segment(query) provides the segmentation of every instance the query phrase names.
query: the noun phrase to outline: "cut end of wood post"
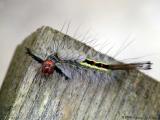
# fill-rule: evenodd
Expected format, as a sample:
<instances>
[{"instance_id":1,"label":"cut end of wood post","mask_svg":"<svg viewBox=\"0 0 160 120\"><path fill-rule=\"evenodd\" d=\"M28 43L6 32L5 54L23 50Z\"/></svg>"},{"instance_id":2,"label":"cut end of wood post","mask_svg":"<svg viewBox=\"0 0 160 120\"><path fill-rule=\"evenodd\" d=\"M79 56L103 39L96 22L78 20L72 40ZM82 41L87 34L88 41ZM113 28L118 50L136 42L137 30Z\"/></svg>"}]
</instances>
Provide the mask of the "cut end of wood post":
<instances>
[{"instance_id":1,"label":"cut end of wood post","mask_svg":"<svg viewBox=\"0 0 160 120\"><path fill-rule=\"evenodd\" d=\"M69 36L62 33L49 27L43 26L26 38L23 43L18 46L16 50L4 81L0 91L0 120L36 120L40 119L45 120L103 120L107 119L112 120L132 118L153 119L153 118L158 119L160 110L160 83L138 71L131 71L128 73L124 71L111 71L111 70L104 72L98 71L94 69L85 69L78 67L74 67L71 65L64 65L67 73L73 75L73 79L67 80L55 71L49 78L42 75L40 69L41 65L25 54L25 47L29 47L39 56L44 59L49 55L57 50L67 49L76 50L85 53L86 56L95 60L110 63L117 63L117 61L108 56L98 52L85 44L78 41Z\"/></svg>"}]
</instances>

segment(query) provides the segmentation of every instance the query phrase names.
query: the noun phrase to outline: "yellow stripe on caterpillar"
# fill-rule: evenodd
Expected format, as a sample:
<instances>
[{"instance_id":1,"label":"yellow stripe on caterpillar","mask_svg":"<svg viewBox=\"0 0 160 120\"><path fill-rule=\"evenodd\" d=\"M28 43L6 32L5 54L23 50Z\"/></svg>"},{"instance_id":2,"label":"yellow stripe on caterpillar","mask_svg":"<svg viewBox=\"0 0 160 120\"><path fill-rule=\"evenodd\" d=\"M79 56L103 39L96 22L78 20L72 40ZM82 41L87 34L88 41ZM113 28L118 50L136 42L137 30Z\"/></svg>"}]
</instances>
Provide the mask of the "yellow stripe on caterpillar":
<instances>
[{"instance_id":1,"label":"yellow stripe on caterpillar","mask_svg":"<svg viewBox=\"0 0 160 120\"><path fill-rule=\"evenodd\" d=\"M80 63L82 66L86 66L92 68L99 70L108 71L107 69L100 67L98 67L94 65L89 64L84 62L80 62Z\"/></svg>"}]
</instances>

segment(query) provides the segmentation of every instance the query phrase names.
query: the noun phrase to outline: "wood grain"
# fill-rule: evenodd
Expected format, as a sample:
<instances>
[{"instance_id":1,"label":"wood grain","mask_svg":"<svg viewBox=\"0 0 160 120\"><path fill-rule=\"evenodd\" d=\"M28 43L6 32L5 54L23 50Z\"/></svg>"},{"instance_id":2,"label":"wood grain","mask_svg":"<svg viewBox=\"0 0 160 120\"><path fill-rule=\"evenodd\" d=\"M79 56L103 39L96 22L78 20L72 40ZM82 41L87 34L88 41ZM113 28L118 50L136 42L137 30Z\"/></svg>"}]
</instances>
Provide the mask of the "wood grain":
<instances>
[{"instance_id":1,"label":"wood grain","mask_svg":"<svg viewBox=\"0 0 160 120\"><path fill-rule=\"evenodd\" d=\"M111 71L105 72L97 71L93 69L88 69L78 68L70 66L71 65L65 67L73 74L73 79L67 80L62 76L55 72L52 76L48 77L42 76L40 72L40 65L35 61L25 54L25 46L29 47L35 52L43 58L52 53L54 49L60 45L59 43L63 43L63 47L70 49L75 49L86 54L86 56L95 60L102 61L108 63L114 63L118 62L106 55L100 53L85 44L78 41L60 32L49 27L43 26L26 38L23 43L18 46L16 50L6 76L0 91L0 120L126 120L143 119L152 120L160 119L160 83L138 71L131 71L127 72L123 71Z\"/></svg>"}]
</instances>

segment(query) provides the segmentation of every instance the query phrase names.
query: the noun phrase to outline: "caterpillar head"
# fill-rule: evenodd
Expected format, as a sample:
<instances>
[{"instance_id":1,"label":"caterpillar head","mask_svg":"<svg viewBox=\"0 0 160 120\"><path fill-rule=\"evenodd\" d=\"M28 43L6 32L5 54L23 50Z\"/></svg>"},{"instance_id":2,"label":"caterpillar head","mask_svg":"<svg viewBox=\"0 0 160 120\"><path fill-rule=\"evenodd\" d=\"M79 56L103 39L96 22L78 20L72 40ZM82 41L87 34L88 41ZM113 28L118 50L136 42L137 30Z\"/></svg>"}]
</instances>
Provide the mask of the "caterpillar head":
<instances>
[{"instance_id":1,"label":"caterpillar head","mask_svg":"<svg viewBox=\"0 0 160 120\"><path fill-rule=\"evenodd\" d=\"M45 60L42 64L42 66L41 70L42 68L42 73L47 76L53 73L54 71L55 63L51 60Z\"/></svg>"},{"instance_id":2,"label":"caterpillar head","mask_svg":"<svg viewBox=\"0 0 160 120\"><path fill-rule=\"evenodd\" d=\"M51 57L50 59L50 57L45 60L44 60L41 58L32 53L30 49L28 48L26 48L26 53L39 63L43 66L42 67L41 70L43 74L48 76L49 75L53 73L54 72L55 64L54 59L53 61Z\"/></svg>"}]
</instances>

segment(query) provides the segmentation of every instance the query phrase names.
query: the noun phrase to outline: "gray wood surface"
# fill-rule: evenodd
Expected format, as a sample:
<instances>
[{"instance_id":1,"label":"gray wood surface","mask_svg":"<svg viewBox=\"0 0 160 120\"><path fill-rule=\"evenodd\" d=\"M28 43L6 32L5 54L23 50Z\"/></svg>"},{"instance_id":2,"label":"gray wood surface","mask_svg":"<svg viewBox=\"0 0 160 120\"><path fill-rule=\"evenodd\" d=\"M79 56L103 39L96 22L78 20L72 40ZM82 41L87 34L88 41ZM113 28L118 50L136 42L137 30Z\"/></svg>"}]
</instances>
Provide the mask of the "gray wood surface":
<instances>
[{"instance_id":1,"label":"gray wood surface","mask_svg":"<svg viewBox=\"0 0 160 120\"><path fill-rule=\"evenodd\" d=\"M70 49L85 53L88 58L107 63L116 63L117 61L107 56L96 51L92 48L60 32L49 27L41 27L24 40L24 42L18 46L16 50L6 76L0 91L0 120L131 120L139 119L144 120L155 120L160 119L160 83L138 71L105 71L98 71L94 69L84 68L79 67L66 64L64 65L69 74L72 74L73 78L69 80L67 80L62 76L55 72L49 77L45 77L41 74L40 69L41 66L35 61L25 54L25 47L29 47L38 55L44 58L56 50Z\"/></svg>"}]
</instances>

